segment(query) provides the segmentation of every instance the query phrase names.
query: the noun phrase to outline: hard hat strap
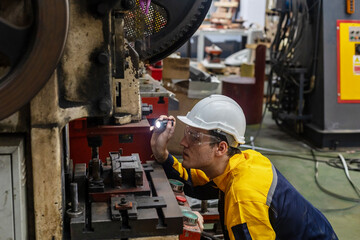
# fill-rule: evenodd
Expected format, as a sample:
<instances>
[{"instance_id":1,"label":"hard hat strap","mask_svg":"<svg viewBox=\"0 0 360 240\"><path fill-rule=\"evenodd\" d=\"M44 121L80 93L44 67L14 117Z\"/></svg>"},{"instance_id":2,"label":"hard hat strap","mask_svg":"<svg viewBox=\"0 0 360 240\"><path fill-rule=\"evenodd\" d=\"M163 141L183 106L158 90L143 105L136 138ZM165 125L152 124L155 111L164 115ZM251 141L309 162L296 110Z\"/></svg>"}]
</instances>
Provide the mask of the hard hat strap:
<instances>
[{"instance_id":1,"label":"hard hat strap","mask_svg":"<svg viewBox=\"0 0 360 240\"><path fill-rule=\"evenodd\" d=\"M237 148L239 147L239 143L237 142L233 136L219 129L216 129L215 131L216 133L221 135L225 137L229 146L232 147Z\"/></svg>"}]
</instances>

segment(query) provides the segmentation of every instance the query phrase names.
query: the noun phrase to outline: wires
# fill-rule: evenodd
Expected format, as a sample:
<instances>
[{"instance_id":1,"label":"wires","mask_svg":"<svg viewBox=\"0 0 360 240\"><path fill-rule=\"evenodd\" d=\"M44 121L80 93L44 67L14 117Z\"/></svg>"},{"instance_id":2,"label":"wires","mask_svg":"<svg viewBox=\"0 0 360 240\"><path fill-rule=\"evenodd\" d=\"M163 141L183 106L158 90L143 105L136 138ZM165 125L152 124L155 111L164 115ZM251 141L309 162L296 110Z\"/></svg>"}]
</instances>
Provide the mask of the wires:
<instances>
[{"instance_id":1,"label":"wires","mask_svg":"<svg viewBox=\"0 0 360 240\"><path fill-rule=\"evenodd\" d=\"M320 184L318 179L319 175L318 164L319 163L317 160L313 150L311 150L312 155L315 161L315 180L316 184L320 189L321 190L327 194L336 198L347 201L355 202L358 203L349 207L338 209L319 209L322 211L326 212L343 211L351 209L360 205L360 198L357 198L345 197L341 195L335 193L325 188ZM339 157L343 166L343 168L345 171L346 176L350 184L358 196L360 197L360 191L358 187L354 184L350 177L347 166L346 162L342 154L339 154Z\"/></svg>"},{"instance_id":2,"label":"wires","mask_svg":"<svg viewBox=\"0 0 360 240\"><path fill-rule=\"evenodd\" d=\"M315 85L315 73L317 68L318 40L320 28L321 0L317 0L311 3L309 8L307 0L288 0L288 6L284 7L279 13L279 20L276 34L270 48L270 56L271 70L269 78L268 92L269 96L267 100L267 103L275 121L279 127L286 126L282 123L287 122L294 125L298 132L302 131L302 122L307 116L304 118L303 112L304 99L303 95L312 92ZM316 24L316 28L312 28L311 24ZM303 73L303 77L299 76ZM299 81L303 81L301 85ZM315 40L312 36L315 35ZM309 75L311 78L309 82ZM314 9L316 5L317 9Z\"/></svg>"},{"instance_id":3,"label":"wires","mask_svg":"<svg viewBox=\"0 0 360 240\"><path fill-rule=\"evenodd\" d=\"M262 128L263 123L266 113L268 107L267 102L264 108L261 120L258 128L256 132L255 136L251 136L250 139L250 141L244 143L247 144L253 144L256 139L259 135Z\"/></svg>"},{"instance_id":4,"label":"wires","mask_svg":"<svg viewBox=\"0 0 360 240\"><path fill-rule=\"evenodd\" d=\"M272 155L289 157L314 162L316 161L324 163L328 163L330 161L328 160L314 160L313 158L309 157L299 156L299 153L297 152L285 151L267 148L257 147L253 145L242 145L240 146L244 148L256 150L262 152L266 152L266 155ZM306 154L305 152L304 154Z\"/></svg>"},{"instance_id":5,"label":"wires","mask_svg":"<svg viewBox=\"0 0 360 240\"><path fill-rule=\"evenodd\" d=\"M345 197L341 195L334 193L333 192L328 190L321 185L318 180L319 175L318 164L319 163L317 160L313 150L311 152L315 161L315 181L318 187L324 192L330 195L339 199L340 199L353 202L360 202L360 198L357 198ZM360 192L359 190L352 181L350 177L349 173L347 169L347 166L343 157L340 153L339 156L340 157L342 162L344 165L344 167L346 175L347 178L352 187L359 197L360 197Z\"/></svg>"},{"instance_id":6,"label":"wires","mask_svg":"<svg viewBox=\"0 0 360 240\"><path fill-rule=\"evenodd\" d=\"M346 159L346 164L348 168L348 170L356 171L360 171L360 159ZM329 159L329 161L327 163L329 166L337 168L344 169L344 165L340 159Z\"/></svg>"}]
</instances>

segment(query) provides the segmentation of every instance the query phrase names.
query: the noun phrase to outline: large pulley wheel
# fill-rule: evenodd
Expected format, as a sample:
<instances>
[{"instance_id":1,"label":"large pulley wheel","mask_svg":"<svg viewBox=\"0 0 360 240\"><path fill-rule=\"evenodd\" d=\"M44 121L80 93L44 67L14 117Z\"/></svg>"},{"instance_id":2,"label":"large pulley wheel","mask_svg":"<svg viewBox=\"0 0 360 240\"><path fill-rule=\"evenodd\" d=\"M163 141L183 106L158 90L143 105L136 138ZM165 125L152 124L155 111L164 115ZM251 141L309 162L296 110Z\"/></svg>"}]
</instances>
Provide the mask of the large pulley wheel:
<instances>
[{"instance_id":1,"label":"large pulley wheel","mask_svg":"<svg viewBox=\"0 0 360 240\"><path fill-rule=\"evenodd\" d=\"M69 15L68 0L32 0L33 14L33 20L31 26L25 29L15 26L0 18L0 50L1 54L7 56L10 60L10 69L8 73L0 79L0 120L4 119L18 110L32 99L46 83L55 69L63 51L67 35L68 29ZM25 46L25 50L19 50Z\"/></svg>"},{"instance_id":2,"label":"large pulley wheel","mask_svg":"<svg viewBox=\"0 0 360 240\"><path fill-rule=\"evenodd\" d=\"M139 1L137 0L137 7L125 15L126 38L131 42L141 41L146 44L145 48L139 51L141 60L153 63L158 61L168 56L182 46L197 30L203 21L211 5L212 0L152 0L148 13L144 14L139 5Z\"/></svg>"}]
</instances>

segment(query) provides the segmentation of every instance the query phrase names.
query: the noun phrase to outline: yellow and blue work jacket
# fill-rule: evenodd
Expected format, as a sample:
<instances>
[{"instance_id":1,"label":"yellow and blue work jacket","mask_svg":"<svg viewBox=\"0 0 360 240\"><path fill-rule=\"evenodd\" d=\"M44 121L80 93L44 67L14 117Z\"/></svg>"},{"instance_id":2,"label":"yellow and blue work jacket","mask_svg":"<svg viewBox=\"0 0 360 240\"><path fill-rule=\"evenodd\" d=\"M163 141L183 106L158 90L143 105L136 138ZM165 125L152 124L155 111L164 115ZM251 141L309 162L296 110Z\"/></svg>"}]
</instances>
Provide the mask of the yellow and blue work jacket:
<instances>
[{"instance_id":1,"label":"yellow and blue work jacket","mask_svg":"<svg viewBox=\"0 0 360 240\"><path fill-rule=\"evenodd\" d=\"M167 177L179 180L184 183L184 190L187 195L201 200L218 198L220 189L220 195L224 196L222 204L219 203L219 210L224 226L224 237L237 240L242 239L302 239L338 239L330 224L322 213L309 203L285 178L272 164L269 159L257 152L252 150L247 150L230 158L227 167L223 174L211 180L200 170L183 168L180 162L170 154L167 160L163 165Z\"/></svg>"}]
</instances>

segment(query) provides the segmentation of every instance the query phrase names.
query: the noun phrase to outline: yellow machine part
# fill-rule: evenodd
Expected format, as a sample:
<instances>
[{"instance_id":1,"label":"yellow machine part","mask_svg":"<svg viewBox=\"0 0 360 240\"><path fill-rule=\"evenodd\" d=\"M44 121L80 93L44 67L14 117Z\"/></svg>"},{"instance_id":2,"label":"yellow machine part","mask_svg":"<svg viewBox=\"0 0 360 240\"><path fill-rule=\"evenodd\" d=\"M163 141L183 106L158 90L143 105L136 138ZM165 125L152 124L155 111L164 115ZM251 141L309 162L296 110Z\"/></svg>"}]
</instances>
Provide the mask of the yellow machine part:
<instances>
[{"instance_id":1,"label":"yellow machine part","mask_svg":"<svg viewBox=\"0 0 360 240\"><path fill-rule=\"evenodd\" d=\"M360 103L360 21L339 20L337 21L338 47L337 45L338 51L338 103Z\"/></svg>"},{"instance_id":2,"label":"yellow machine part","mask_svg":"<svg viewBox=\"0 0 360 240\"><path fill-rule=\"evenodd\" d=\"M355 13L355 0L348 0L346 1L347 3L347 12L348 14L352 14Z\"/></svg>"}]
</instances>

